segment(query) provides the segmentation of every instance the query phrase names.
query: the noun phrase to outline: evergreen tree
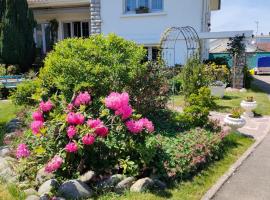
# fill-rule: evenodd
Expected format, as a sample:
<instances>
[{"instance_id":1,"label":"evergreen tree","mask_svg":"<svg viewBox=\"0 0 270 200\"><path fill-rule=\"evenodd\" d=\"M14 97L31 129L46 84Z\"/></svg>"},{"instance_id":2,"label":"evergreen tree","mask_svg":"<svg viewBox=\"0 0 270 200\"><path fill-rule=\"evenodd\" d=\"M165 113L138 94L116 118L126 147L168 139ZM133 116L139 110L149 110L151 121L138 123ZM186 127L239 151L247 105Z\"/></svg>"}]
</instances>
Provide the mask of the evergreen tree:
<instances>
[{"instance_id":1,"label":"evergreen tree","mask_svg":"<svg viewBox=\"0 0 270 200\"><path fill-rule=\"evenodd\" d=\"M26 71L31 65L33 63L35 51L35 45L33 37L33 32L35 25L35 23L32 11L28 7L27 0L0 0L0 15L1 19L0 28L0 57L4 63L8 65L13 64L18 64L22 71Z\"/></svg>"}]
</instances>

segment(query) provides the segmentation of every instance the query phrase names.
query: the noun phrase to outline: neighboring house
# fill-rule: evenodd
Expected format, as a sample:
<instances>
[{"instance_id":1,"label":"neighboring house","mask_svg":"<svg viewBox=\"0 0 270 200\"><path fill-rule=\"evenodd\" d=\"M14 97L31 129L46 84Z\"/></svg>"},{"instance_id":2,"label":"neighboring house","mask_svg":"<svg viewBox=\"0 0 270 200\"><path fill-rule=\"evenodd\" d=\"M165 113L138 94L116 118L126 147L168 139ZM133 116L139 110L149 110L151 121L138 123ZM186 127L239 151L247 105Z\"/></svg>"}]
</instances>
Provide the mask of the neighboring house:
<instances>
[{"instance_id":1,"label":"neighboring house","mask_svg":"<svg viewBox=\"0 0 270 200\"><path fill-rule=\"evenodd\" d=\"M247 64L249 68L257 68L258 66L258 60L261 58L266 57L270 57L270 35L266 36L267 35L262 35L260 36L254 36L245 40L247 57ZM230 66L232 66L232 59L228 52L227 53L229 39L218 39L210 41L210 58L225 57L229 62Z\"/></svg>"},{"instance_id":2,"label":"neighboring house","mask_svg":"<svg viewBox=\"0 0 270 200\"><path fill-rule=\"evenodd\" d=\"M60 40L71 37L86 37L91 34L100 33L108 34L113 32L127 39L132 40L147 47L149 59L154 58L158 52L157 48L163 32L168 28L174 26L193 26L198 33L210 32L211 22L211 11L220 9L220 0L75 0L28 0L29 6L33 11L38 25L35 31L35 39L37 47L41 49L42 53L46 53L51 48L50 21L55 19L58 23L57 40ZM207 42L203 42L202 51L203 55L208 56L208 47ZM184 56L183 54L178 62L184 62Z\"/></svg>"}]
</instances>

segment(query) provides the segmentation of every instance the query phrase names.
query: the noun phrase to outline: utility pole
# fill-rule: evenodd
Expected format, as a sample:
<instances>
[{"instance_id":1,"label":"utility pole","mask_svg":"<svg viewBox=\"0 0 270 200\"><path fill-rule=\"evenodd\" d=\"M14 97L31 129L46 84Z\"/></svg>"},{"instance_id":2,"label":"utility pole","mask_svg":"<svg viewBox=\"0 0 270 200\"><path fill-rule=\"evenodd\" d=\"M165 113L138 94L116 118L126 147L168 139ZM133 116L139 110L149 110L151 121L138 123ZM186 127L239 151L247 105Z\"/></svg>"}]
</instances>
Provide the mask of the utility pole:
<instances>
[{"instance_id":1,"label":"utility pole","mask_svg":"<svg viewBox=\"0 0 270 200\"><path fill-rule=\"evenodd\" d=\"M256 25L256 36L258 36L259 26L259 21L255 21Z\"/></svg>"}]
</instances>

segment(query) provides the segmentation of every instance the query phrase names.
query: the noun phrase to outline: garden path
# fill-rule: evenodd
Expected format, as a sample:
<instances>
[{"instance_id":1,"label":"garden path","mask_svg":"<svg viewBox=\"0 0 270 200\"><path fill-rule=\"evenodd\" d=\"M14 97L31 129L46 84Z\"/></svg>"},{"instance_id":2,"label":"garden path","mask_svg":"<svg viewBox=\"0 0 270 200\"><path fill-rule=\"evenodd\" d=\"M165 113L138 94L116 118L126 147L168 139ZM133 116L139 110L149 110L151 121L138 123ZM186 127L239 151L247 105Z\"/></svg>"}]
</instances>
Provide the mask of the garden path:
<instances>
[{"instance_id":1,"label":"garden path","mask_svg":"<svg viewBox=\"0 0 270 200\"><path fill-rule=\"evenodd\" d=\"M213 200L270 200L270 134L268 134L270 131L270 117L265 116L260 118L248 119L246 126L239 130L241 133L249 135L253 137L257 140L259 140L265 137L260 145L253 152L243 163L239 168L228 180L214 196ZM255 76L254 84L259 87L270 95L270 76ZM225 114L215 113L211 113L212 117L219 120L223 121Z\"/></svg>"}]
</instances>

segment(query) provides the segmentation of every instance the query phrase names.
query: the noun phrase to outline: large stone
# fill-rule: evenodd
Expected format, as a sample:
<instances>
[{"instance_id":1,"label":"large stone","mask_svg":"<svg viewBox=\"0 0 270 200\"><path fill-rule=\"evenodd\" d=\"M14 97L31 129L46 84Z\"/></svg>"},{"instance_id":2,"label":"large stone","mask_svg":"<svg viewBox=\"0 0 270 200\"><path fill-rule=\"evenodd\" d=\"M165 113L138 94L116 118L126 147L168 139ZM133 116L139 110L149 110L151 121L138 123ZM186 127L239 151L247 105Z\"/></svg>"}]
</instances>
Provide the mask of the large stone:
<instances>
[{"instance_id":1,"label":"large stone","mask_svg":"<svg viewBox=\"0 0 270 200\"><path fill-rule=\"evenodd\" d=\"M126 178L124 175L118 174L116 174L98 183L98 186L97 184L98 189L107 189L112 188L118 184L120 182Z\"/></svg>"},{"instance_id":2,"label":"large stone","mask_svg":"<svg viewBox=\"0 0 270 200\"><path fill-rule=\"evenodd\" d=\"M40 196L39 200L50 200L51 199L48 194L44 194Z\"/></svg>"},{"instance_id":3,"label":"large stone","mask_svg":"<svg viewBox=\"0 0 270 200\"><path fill-rule=\"evenodd\" d=\"M57 190L59 187L59 182L58 184L57 180L53 179L51 179L47 181L42 184L39 188L38 193L39 195L48 194L53 190Z\"/></svg>"},{"instance_id":4,"label":"large stone","mask_svg":"<svg viewBox=\"0 0 270 200\"><path fill-rule=\"evenodd\" d=\"M37 184L41 184L50 179L54 178L54 174L45 172L45 168L42 168L37 172L36 179Z\"/></svg>"},{"instance_id":5,"label":"large stone","mask_svg":"<svg viewBox=\"0 0 270 200\"><path fill-rule=\"evenodd\" d=\"M133 192L142 192L146 190L151 188L154 184L154 182L151 178L145 177L147 178L143 178L138 180L131 186L130 191Z\"/></svg>"},{"instance_id":6,"label":"large stone","mask_svg":"<svg viewBox=\"0 0 270 200\"><path fill-rule=\"evenodd\" d=\"M40 197L36 195L29 195L31 196L27 196L26 199L27 200L40 200Z\"/></svg>"},{"instance_id":7,"label":"large stone","mask_svg":"<svg viewBox=\"0 0 270 200\"><path fill-rule=\"evenodd\" d=\"M6 124L6 129L7 133L9 133L14 132L22 127L22 122L18 119L12 119L11 121Z\"/></svg>"},{"instance_id":8,"label":"large stone","mask_svg":"<svg viewBox=\"0 0 270 200\"><path fill-rule=\"evenodd\" d=\"M58 192L60 195L61 196L68 199L73 199L90 198L93 194L93 192L89 186L83 182L78 180L71 180L62 184L59 189Z\"/></svg>"},{"instance_id":9,"label":"large stone","mask_svg":"<svg viewBox=\"0 0 270 200\"><path fill-rule=\"evenodd\" d=\"M119 192L123 192L125 190L130 189L130 188L135 181L136 179L133 177L128 177L126 178L117 184L115 188L115 191L121 193Z\"/></svg>"},{"instance_id":10,"label":"large stone","mask_svg":"<svg viewBox=\"0 0 270 200\"><path fill-rule=\"evenodd\" d=\"M6 158L0 157L0 176L3 180L8 182L9 183L13 183L17 182L17 180L16 173L12 167L16 161L16 160L10 157L4 157Z\"/></svg>"},{"instance_id":11,"label":"large stone","mask_svg":"<svg viewBox=\"0 0 270 200\"><path fill-rule=\"evenodd\" d=\"M35 189L31 188L24 190L25 195L28 196L33 195L37 195L38 193Z\"/></svg>"},{"instance_id":12,"label":"large stone","mask_svg":"<svg viewBox=\"0 0 270 200\"><path fill-rule=\"evenodd\" d=\"M2 146L4 147L0 147L0 157L5 157L10 155L11 153L11 149L7 146Z\"/></svg>"},{"instance_id":13,"label":"large stone","mask_svg":"<svg viewBox=\"0 0 270 200\"><path fill-rule=\"evenodd\" d=\"M95 172L93 171L89 171L79 177L79 180L86 183L90 181L90 180L94 178L95 174Z\"/></svg>"}]
</instances>

